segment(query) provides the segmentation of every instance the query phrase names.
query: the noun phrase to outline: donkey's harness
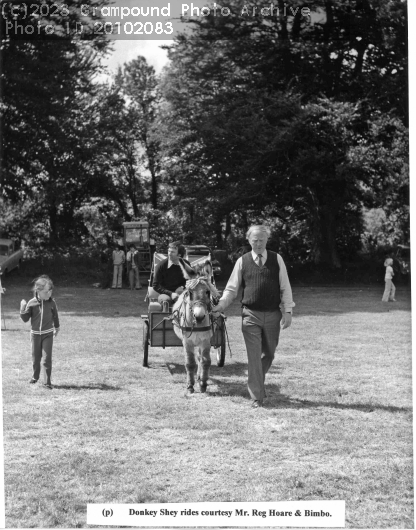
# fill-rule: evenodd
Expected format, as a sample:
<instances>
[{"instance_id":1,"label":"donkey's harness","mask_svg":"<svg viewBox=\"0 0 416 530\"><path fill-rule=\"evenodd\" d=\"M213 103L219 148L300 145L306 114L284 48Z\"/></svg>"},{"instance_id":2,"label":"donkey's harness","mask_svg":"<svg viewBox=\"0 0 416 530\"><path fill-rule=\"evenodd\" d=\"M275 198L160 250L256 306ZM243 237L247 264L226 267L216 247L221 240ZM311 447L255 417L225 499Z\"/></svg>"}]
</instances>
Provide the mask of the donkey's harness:
<instances>
[{"instance_id":1,"label":"donkey's harness","mask_svg":"<svg viewBox=\"0 0 416 530\"><path fill-rule=\"evenodd\" d=\"M207 303L201 300L192 301L190 294L191 292L199 283L207 283L208 289L210 284L206 282L206 277L200 277L196 279L188 281L186 285L186 289L182 295L183 297L181 305L172 313L171 319L173 324L181 329L181 331L190 333L190 335L195 332L212 331L214 332L214 326L218 319L213 316L212 310L213 308L211 300ZM197 323L194 312L194 307L198 306L203 306L208 314L210 319L210 325L201 327L195 327ZM181 324L180 310L184 304L189 304L192 317L191 326L181 325L187 323L186 316L184 314L184 320Z\"/></svg>"},{"instance_id":2,"label":"donkey's harness","mask_svg":"<svg viewBox=\"0 0 416 530\"><path fill-rule=\"evenodd\" d=\"M212 310L213 308L211 300L207 303L200 300L192 301L190 297L190 293L195 286L200 282L207 283L207 287L210 288L209 282L206 282L206 277L201 277L187 282L186 289L183 293L183 297L181 305L175 310L169 318L171 319L173 324L181 329L182 332L189 332L188 338L195 332L212 331L214 335L215 331L215 326L219 327L218 321L222 318L222 324L224 327L225 333L227 340L231 357L232 355L228 335L225 323L226 318L224 314L221 313L219 317L214 317ZM193 310L193 307L199 305L205 307L209 315L210 321L210 325L201 327L194 327L197 323ZM192 326L185 326L180 324L180 310L186 302L187 298L189 301L192 317ZM216 296L213 296L216 306L218 302ZM184 315L184 323L186 323L186 315Z\"/></svg>"}]
</instances>

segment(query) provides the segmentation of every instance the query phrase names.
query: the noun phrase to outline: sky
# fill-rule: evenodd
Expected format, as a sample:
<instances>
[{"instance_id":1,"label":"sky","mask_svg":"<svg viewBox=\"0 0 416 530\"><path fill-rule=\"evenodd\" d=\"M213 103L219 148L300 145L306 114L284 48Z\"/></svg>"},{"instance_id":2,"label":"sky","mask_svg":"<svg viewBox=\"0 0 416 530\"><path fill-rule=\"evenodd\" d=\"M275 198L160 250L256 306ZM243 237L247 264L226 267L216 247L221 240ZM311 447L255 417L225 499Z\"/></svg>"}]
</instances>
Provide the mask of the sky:
<instances>
[{"instance_id":1,"label":"sky","mask_svg":"<svg viewBox=\"0 0 416 530\"><path fill-rule=\"evenodd\" d=\"M140 55L144 56L149 64L153 66L158 74L167 63L167 51L161 49L160 46L164 44L171 44L173 40L114 40L114 51L104 62L110 71L114 74L119 66L134 59Z\"/></svg>"}]
</instances>

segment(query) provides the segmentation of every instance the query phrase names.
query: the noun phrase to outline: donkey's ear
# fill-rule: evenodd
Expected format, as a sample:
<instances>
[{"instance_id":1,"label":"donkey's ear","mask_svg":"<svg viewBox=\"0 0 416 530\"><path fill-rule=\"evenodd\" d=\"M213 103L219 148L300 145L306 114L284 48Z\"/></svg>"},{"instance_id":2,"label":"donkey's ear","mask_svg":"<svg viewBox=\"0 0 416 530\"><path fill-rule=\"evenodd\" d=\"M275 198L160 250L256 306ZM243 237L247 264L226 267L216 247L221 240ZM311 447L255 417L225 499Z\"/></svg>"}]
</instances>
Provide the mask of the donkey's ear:
<instances>
[{"instance_id":1,"label":"donkey's ear","mask_svg":"<svg viewBox=\"0 0 416 530\"><path fill-rule=\"evenodd\" d=\"M207 259L204 263L204 268L206 273L210 276L212 276L212 272L213 270L211 261Z\"/></svg>"},{"instance_id":2,"label":"donkey's ear","mask_svg":"<svg viewBox=\"0 0 416 530\"><path fill-rule=\"evenodd\" d=\"M181 261L183 260L179 260L179 265L182 271L182 273L185 279L188 280L192 279L196 277L196 272L189 266L184 262Z\"/></svg>"}]
</instances>

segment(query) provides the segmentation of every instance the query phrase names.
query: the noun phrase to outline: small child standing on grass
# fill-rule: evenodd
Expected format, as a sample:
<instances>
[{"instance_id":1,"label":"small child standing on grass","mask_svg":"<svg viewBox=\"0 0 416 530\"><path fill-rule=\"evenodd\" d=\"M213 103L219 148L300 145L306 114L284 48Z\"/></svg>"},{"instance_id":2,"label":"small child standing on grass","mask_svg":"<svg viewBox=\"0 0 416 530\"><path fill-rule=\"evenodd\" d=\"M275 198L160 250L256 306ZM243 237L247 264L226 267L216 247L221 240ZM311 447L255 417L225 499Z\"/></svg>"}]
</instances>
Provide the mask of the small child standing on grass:
<instances>
[{"instance_id":1,"label":"small child standing on grass","mask_svg":"<svg viewBox=\"0 0 416 530\"><path fill-rule=\"evenodd\" d=\"M393 262L393 258L389 258L385 260L384 265L386 267L385 278L385 290L382 299L383 302L393 301L396 302L395 295L396 289L392 281L394 275L393 266L392 268Z\"/></svg>"},{"instance_id":2,"label":"small child standing on grass","mask_svg":"<svg viewBox=\"0 0 416 530\"><path fill-rule=\"evenodd\" d=\"M35 296L28 303L23 299L20 305L20 317L25 322L31 321L31 337L33 370L33 374L30 383L33 384L38 381L40 375L42 355L43 356L44 378L44 386L49 389L52 389L51 379L52 365L52 357L53 337L58 335L60 326L57 306L55 300L51 298L53 287L53 282L48 276L43 275L35 280L33 291Z\"/></svg>"}]
</instances>

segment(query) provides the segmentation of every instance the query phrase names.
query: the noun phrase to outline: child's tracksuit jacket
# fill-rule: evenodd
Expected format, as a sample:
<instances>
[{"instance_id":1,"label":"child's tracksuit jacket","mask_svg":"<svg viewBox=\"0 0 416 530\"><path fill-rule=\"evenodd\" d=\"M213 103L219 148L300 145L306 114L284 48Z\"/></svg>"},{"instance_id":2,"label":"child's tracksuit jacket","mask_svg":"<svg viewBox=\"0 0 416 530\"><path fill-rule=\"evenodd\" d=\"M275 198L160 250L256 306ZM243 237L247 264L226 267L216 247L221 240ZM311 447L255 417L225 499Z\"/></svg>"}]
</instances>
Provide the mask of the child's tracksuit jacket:
<instances>
[{"instance_id":1,"label":"child's tracksuit jacket","mask_svg":"<svg viewBox=\"0 0 416 530\"><path fill-rule=\"evenodd\" d=\"M20 314L21 319L25 322L31 321L31 337L32 347L33 373L33 379L38 380L40 373L40 364L42 357L42 349L45 353L43 365L45 369L45 384L51 384L52 358L53 334L54 329L58 329L60 325L57 306L55 300L51 298L47 300L41 300L35 297L31 300L38 302L35 306L26 307Z\"/></svg>"}]
</instances>

